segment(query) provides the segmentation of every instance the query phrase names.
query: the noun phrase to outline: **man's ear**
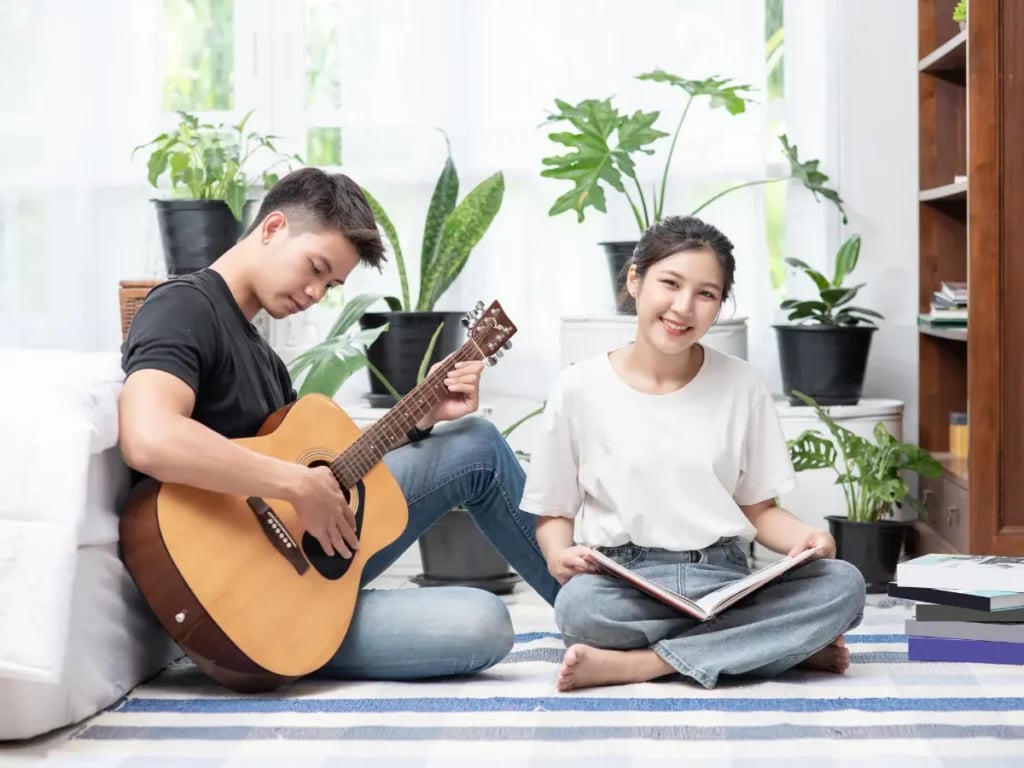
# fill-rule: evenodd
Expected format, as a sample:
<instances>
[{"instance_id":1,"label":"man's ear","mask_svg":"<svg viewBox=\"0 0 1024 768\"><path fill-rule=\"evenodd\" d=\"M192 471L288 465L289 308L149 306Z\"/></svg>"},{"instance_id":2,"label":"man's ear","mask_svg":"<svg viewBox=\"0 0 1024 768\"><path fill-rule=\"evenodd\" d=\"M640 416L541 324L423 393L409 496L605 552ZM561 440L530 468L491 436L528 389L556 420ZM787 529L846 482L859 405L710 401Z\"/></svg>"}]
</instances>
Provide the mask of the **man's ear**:
<instances>
[{"instance_id":1,"label":"man's ear","mask_svg":"<svg viewBox=\"0 0 1024 768\"><path fill-rule=\"evenodd\" d=\"M262 242L266 243L276 235L281 232L286 232L288 227L288 220L284 213L280 211L273 211L266 215L260 225L260 234Z\"/></svg>"}]
</instances>

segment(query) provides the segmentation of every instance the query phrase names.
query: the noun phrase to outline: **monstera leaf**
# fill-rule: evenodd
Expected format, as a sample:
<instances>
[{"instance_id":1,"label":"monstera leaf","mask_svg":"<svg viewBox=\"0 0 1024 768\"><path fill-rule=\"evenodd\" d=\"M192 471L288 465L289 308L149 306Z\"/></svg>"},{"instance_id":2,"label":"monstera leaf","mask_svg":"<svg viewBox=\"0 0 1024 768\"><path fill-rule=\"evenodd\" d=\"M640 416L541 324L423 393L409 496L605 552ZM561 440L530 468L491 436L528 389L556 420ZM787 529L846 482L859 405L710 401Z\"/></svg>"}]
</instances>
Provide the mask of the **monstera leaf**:
<instances>
[{"instance_id":1,"label":"monstera leaf","mask_svg":"<svg viewBox=\"0 0 1024 768\"><path fill-rule=\"evenodd\" d=\"M746 84L731 84L731 78L710 77L703 80L695 80L683 78L658 69L638 76L639 80L667 83L682 89L692 97L708 96L711 108L724 108L732 115L743 113L747 102L753 101L745 95L753 91L753 87Z\"/></svg>"},{"instance_id":2,"label":"monstera leaf","mask_svg":"<svg viewBox=\"0 0 1024 768\"><path fill-rule=\"evenodd\" d=\"M649 145L668 134L652 127L660 112L637 111L630 115L621 115L610 99L599 100L587 99L576 105L557 99L558 112L547 117L549 122L566 121L576 130L550 133L549 139L573 150L567 154L543 158L542 163L549 167L541 172L541 176L573 182L574 187L559 197L548 212L552 216L568 211L575 211L579 222L585 221L585 208L592 207L601 212L606 212L605 194L601 186L602 181L618 191L625 193L623 176L636 183L635 164L631 156L634 152L654 154Z\"/></svg>"},{"instance_id":3,"label":"monstera leaf","mask_svg":"<svg viewBox=\"0 0 1024 768\"><path fill-rule=\"evenodd\" d=\"M825 183L830 177L818 170L819 160L809 160L805 162L800 162L796 145L790 145L786 133L778 136L790 165L790 176L800 181L814 196L816 200L820 195L833 203L841 213L843 223L847 224L847 217L837 190L826 187Z\"/></svg>"}]
</instances>

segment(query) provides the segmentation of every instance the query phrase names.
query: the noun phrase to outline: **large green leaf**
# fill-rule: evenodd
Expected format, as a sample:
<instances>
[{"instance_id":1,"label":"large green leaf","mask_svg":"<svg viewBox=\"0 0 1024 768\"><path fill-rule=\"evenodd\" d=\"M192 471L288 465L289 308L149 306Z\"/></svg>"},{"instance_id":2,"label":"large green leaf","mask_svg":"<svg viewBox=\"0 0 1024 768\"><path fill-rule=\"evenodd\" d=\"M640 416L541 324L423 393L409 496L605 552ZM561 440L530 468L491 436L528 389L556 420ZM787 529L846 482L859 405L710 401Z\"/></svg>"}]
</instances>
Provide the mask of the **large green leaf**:
<instances>
[{"instance_id":1,"label":"large green leaf","mask_svg":"<svg viewBox=\"0 0 1024 768\"><path fill-rule=\"evenodd\" d=\"M832 307L836 307L841 306L851 301L865 284L862 283L848 288L841 287L829 288L820 292L821 299Z\"/></svg>"},{"instance_id":2,"label":"large green leaf","mask_svg":"<svg viewBox=\"0 0 1024 768\"><path fill-rule=\"evenodd\" d=\"M785 259L785 263L793 267L801 270L811 279L812 279L820 291L827 290L830 286L828 279L805 262L797 258L790 257Z\"/></svg>"},{"instance_id":3,"label":"large green leaf","mask_svg":"<svg viewBox=\"0 0 1024 768\"><path fill-rule=\"evenodd\" d=\"M542 163L548 167L540 173L545 177L571 181L575 187L559 197L547 213L553 216L570 210L576 211L578 221L583 222L587 206L606 212L605 195L600 181L624 193L623 174L635 181L635 166L632 153L654 154L648 145L669 134L652 128L660 113L636 111L632 116L620 115L609 99L600 100L588 99L574 106L556 99L559 112L548 117L548 121L567 121L576 131L562 131L549 134L550 139L573 150L567 154L543 158ZM609 142L614 132L616 136L614 144Z\"/></svg>"},{"instance_id":4,"label":"large green leaf","mask_svg":"<svg viewBox=\"0 0 1024 768\"><path fill-rule=\"evenodd\" d=\"M361 294L346 301L326 336L324 340L329 340L349 330L362 316L371 305L384 297L377 294Z\"/></svg>"},{"instance_id":5,"label":"large green leaf","mask_svg":"<svg viewBox=\"0 0 1024 768\"><path fill-rule=\"evenodd\" d=\"M385 325L379 327L360 331L326 340L308 350L298 357L288 368L294 381L301 373L306 372L299 391L299 397L314 392L332 397L349 377L367 365L365 349L387 330L389 326Z\"/></svg>"},{"instance_id":6,"label":"large green leaf","mask_svg":"<svg viewBox=\"0 0 1024 768\"><path fill-rule=\"evenodd\" d=\"M444 326L444 322L441 322L433 334L427 347L419 367L416 381L418 385L424 380L428 372L429 363L434 351L437 342Z\"/></svg>"},{"instance_id":7,"label":"large green leaf","mask_svg":"<svg viewBox=\"0 0 1024 768\"><path fill-rule=\"evenodd\" d=\"M651 72L639 75L636 79L657 82L664 82L681 88L693 97L708 96L711 108L724 108L731 114L735 115L744 112L746 103L754 101L746 95L754 89L748 84L731 84L732 79L711 77L701 80L686 79L658 69Z\"/></svg>"},{"instance_id":8,"label":"large green leaf","mask_svg":"<svg viewBox=\"0 0 1024 768\"><path fill-rule=\"evenodd\" d=\"M481 182L458 204L445 221L436 257L431 266L431 271L422 276L419 299L416 309L423 311L430 311L462 270L472 250L485 234L501 206L505 187L503 174L499 171Z\"/></svg>"},{"instance_id":9,"label":"large green leaf","mask_svg":"<svg viewBox=\"0 0 1024 768\"><path fill-rule=\"evenodd\" d=\"M834 443L815 430L805 430L795 439L788 441L789 452L796 472L815 469L834 468L837 457L837 453Z\"/></svg>"},{"instance_id":10,"label":"large green leaf","mask_svg":"<svg viewBox=\"0 0 1024 768\"><path fill-rule=\"evenodd\" d=\"M819 161L815 159L800 163L798 156L798 150L796 145L789 145L787 134L781 134L779 138L790 165L790 175L800 181L814 196L817 200L819 194L833 203L841 213L843 224L848 223L842 201L837 191L825 186L825 182L830 178L818 169Z\"/></svg>"},{"instance_id":11,"label":"large green leaf","mask_svg":"<svg viewBox=\"0 0 1024 768\"><path fill-rule=\"evenodd\" d=\"M421 275L429 272L437 254L442 230L444 223L455 207L459 188L459 181L456 169L452 158L450 142L446 133L445 136L448 153L446 162L436 183L428 210L424 230L421 261Z\"/></svg>"},{"instance_id":12,"label":"large green leaf","mask_svg":"<svg viewBox=\"0 0 1024 768\"><path fill-rule=\"evenodd\" d=\"M395 226L374 196L366 188L361 189L377 222L384 231L394 251L396 264L399 274L402 293L402 308L408 310L412 309L404 260Z\"/></svg>"},{"instance_id":13,"label":"large green leaf","mask_svg":"<svg viewBox=\"0 0 1024 768\"><path fill-rule=\"evenodd\" d=\"M843 281L855 268L858 262L861 243L861 239L859 235L851 235L840 247L837 253L833 285L837 286L841 286Z\"/></svg>"}]
</instances>

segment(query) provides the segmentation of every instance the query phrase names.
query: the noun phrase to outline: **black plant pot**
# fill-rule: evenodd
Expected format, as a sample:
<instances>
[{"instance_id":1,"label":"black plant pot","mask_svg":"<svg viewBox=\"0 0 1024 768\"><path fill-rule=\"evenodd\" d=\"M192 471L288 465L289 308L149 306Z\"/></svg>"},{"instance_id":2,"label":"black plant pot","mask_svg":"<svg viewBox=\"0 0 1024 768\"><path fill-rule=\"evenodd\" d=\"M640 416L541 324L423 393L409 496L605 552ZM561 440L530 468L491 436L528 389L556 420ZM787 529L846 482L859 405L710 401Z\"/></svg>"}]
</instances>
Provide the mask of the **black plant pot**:
<instances>
[{"instance_id":1,"label":"black plant pot","mask_svg":"<svg viewBox=\"0 0 1024 768\"><path fill-rule=\"evenodd\" d=\"M248 218L252 203L248 201L243 210L243 221L236 220L224 200L156 200L155 202L168 277L173 277L197 271L207 267L238 242Z\"/></svg>"},{"instance_id":2,"label":"black plant pot","mask_svg":"<svg viewBox=\"0 0 1024 768\"><path fill-rule=\"evenodd\" d=\"M497 594L505 594L512 591L521 578L511 570L507 562L481 532L468 512L462 509L455 509L450 511L422 535L418 541L424 569L423 573L412 578L413 582L423 587L440 586L467 586L481 588Z\"/></svg>"},{"instance_id":3,"label":"black plant pot","mask_svg":"<svg viewBox=\"0 0 1024 768\"><path fill-rule=\"evenodd\" d=\"M778 342L783 390L792 405L803 405L802 401L791 395L793 389L799 390L813 398L821 405L846 405L859 403L861 395L872 337L877 328L870 326L840 327L817 325L775 325Z\"/></svg>"},{"instance_id":4,"label":"black plant pot","mask_svg":"<svg viewBox=\"0 0 1024 768\"><path fill-rule=\"evenodd\" d=\"M431 339L439 324L443 322L444 327L432 353L428 367L455 351L465 342L466 334L460 322L465 313L421 311L417 312L366 312L359 320L362 329L376 328L388 323L390 328L368 347L367 356L371 364L379 370L400 395L405 395L415 387L420 366ZM395 400L375 375L368 369L371 389L369 399L374 406L389 407L395 404Z\"/></svg>"},{"instance_id":5,"label":"black plant pot","mask_svg":"<svg viewBox=\"0 0 1024 768\"><path fill-rule=\"evenodd\" d=\"M624 289L625 285L626 267L634 252L638 241L609 241L599 243L605 250L617 312L621 314L635 314L635 309L632 301L628 296L624 299L625 293Z\"/></svg>"},{"instance_id":6,"label":"black plant pot","mask_svg":"<svg viewBox=\"0 0 1024 768\"><path fill-rule=\"evenodd\" d=\"M828 515L826 519L837 546L836 558L849 562L858 568L864 577L868 592L886 592L888 583L894 579L897 566L910 523L898 521L882 520L874 522L851 522L847 517Z\"/></svg>"}]
</instances>

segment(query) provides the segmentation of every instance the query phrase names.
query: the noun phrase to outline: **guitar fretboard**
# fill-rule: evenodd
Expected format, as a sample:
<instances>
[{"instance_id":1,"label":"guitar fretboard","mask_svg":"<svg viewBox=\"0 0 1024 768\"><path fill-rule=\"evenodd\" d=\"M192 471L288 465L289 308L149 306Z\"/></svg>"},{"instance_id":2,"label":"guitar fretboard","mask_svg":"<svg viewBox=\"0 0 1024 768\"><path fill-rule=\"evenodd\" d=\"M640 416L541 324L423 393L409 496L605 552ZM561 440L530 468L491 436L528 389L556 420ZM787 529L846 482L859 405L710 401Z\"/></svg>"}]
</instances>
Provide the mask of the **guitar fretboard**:
<instances>
[{"instance_id":1,"label":"guitar fretboard","mask_svg":"<svg viewBox=\"0 0 1024 768\"><path fill-rule=\"evenodd\" d=\"M370 471L383 457L386 453L404 442L408 431L429 412L448 392L443 380L459 361L482 360L484 355L474 341L470 340L414 388L331 463L332 472L343 487L352 487Z\"/></svg>"}]
</instances>

